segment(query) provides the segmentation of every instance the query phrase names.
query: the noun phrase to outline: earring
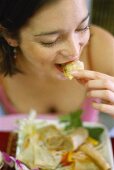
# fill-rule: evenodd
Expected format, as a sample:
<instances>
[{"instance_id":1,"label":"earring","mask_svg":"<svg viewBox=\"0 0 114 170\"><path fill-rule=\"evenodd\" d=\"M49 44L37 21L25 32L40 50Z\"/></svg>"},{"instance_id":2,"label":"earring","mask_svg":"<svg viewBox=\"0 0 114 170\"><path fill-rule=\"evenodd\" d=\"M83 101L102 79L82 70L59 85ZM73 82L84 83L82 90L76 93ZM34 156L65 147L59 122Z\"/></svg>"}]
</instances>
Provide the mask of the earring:
<instances>
[{"instance_id":1,"label":"earring","mask_svg":"<svg viewBox=\"0 0 114 170\"><path fill-rule=\"evenodd\" d=\"M17 57L16 53L17 55L17 49L15 47L13 50L14 55L14 59L18 58Z\"/></svg>"}]
</instances>

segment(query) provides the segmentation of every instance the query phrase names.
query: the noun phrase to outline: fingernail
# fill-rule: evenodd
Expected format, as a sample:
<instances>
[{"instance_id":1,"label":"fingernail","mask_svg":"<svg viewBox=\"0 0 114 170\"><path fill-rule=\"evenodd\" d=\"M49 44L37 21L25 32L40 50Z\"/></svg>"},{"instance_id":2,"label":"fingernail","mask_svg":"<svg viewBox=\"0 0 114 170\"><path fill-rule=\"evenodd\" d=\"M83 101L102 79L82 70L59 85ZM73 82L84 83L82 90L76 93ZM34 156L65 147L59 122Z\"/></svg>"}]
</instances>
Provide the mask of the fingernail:
<instances>
[{"instance_id":1,"label":"fingernail","mask_svg":"<svg viewBox=\"0 0 114 170\"><path fill-rule=\"evenodd\" d=\"M78 74L78 71L71 71L71 74L76 74L74 75Z\"/></svg>"}]
</instances>

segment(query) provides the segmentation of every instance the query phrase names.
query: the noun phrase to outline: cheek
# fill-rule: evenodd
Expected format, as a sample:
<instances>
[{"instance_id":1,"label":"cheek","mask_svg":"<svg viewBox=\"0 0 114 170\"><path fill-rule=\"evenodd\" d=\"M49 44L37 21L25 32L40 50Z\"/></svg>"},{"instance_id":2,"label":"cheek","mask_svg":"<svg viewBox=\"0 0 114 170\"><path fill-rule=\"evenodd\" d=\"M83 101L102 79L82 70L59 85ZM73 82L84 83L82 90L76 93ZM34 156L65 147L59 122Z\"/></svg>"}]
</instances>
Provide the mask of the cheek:
<instances>
[{"instance_id":1,"label":"cheek","mask_svg":"<svg viewBox=\"0 0 114 170\"><path fill-rule=\"evenodd\" d=\"M41 60L39 61L46 62L44 61L49 62L50 62L54 60L54 58L55 54L53 50L45 47L43 47L37 43L35 42L25 42L27 43L23 43L21 46L22 51L27 60L31 61L35 61L34 62Z\"/></svg>"},{"instance_id":2,"label":"cheek","mask_svg":"<svg viewBox=\"0 0 114 170\"><path fill-rule=\"evenodd\" d=\"M85 46L88 42L90 38L90 32L89 29L85 35L84 40L84 41Z\"/></svg>"},{"instance_id":3,"label":"cheek","mask_svg":"<svg viewBox=\"0 0 114 170\"><path fill-rule=\"evenodd\" d=\"M80 41L81 43L80 42L81 48L81 52L83 49L87 44L90 38L90 31L87 31L85 35L81 37Z\"/></svg>"},{"instance_id":4,"label":"cheek","mask_svg":"<svg viewBox=\"0 0 114 170\"><path fill-rule=\"evenodd\" d=\"M86 34L85 34L81 36L80 37L80 55L81 53L86 45L87 45L88 42L90 37L90 33L91 32L87 31Z\"/></svg>"},{"instance_id":5,"label":"cheek","mask_svg":"<svg viewBox=\"0 0 114 170\"><path fill-rule=\"evenodd\" d=\"M21 41L20 46L22 52L25 59L29 61L34 63L37 62L41 61L42 62L49 62L53 60L54 60L55 53L54 50L53 50L50 48L43 47L43 46L36 42L35 41L31 35L29 30L25 30L21 32L20 37Z\"/></svg>"}]
</instances>

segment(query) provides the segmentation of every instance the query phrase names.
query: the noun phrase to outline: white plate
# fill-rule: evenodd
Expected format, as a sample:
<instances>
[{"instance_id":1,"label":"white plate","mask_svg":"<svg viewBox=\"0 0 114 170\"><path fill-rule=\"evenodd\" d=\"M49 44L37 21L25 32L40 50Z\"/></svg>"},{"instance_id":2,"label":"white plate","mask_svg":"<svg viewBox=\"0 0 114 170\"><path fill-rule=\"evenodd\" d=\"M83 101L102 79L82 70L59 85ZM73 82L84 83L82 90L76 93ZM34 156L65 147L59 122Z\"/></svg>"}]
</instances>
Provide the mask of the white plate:
<instances>
[{"instance_id":1,"label":"white plate","mask_svg":"<svg viewBox=\"0 0 114 170\"><path fill-rule=\"evenodd\" d=\"M112 169L110 170L114 170L114 165L113 154L111 142L110 138L109 138L107 130L105 126L99 123L94 123L84 122L84 126L95 128L93 127L101 127L105 130L104 131L101 137L101 142L103 145L103 149L102 153L104 157L105 159L106 157L106 159L110 165ZM46 122L46 126L48 124L53 124L60 128L61 127L63 127L62 124L58 124L60 123L56 120L47 120L41 119L37 119L33 121L35 122L33 123L38 124L43 121L44 122ZM20 152L20 150L18 146L17 147L16 154L17 156ZM17 141L20 142L20 139ZM45 126L44 124L43 126Z\"/></svg>"}]
</instances>

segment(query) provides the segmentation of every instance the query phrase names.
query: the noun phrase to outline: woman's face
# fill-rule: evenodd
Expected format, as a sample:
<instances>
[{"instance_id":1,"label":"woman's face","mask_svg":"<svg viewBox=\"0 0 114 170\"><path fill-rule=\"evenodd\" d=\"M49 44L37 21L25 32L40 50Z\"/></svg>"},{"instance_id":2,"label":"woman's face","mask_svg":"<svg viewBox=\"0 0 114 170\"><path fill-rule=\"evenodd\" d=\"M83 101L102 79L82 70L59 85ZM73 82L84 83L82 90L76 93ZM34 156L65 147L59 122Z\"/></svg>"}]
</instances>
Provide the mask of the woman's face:
<instances>
[{"instance_id":1,"label":"woman's face","mask_svg":"<svg viewBox=\"0 0 114 170\"><path fill-rule=\"evenodd\" d=\"M85 0L59 0L51 4L45 6L32 17L28 24L20 31L20 39L21 37L20 47L23 54L26 62L31 67L29 68L33 67L35 72L42 75L45 75L57 77L61 80L64 76L63 73L60 71L61 65L74 60L78 60L80 57L81 52L83 48L87 43L89 38L89 28L88 30L89 17L87 9L86 10Z\"/></svg>"}]
</instances>

